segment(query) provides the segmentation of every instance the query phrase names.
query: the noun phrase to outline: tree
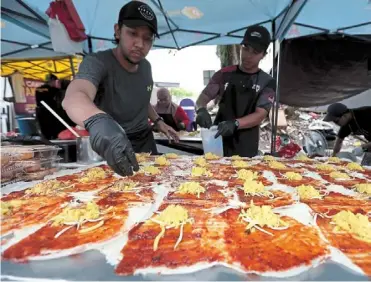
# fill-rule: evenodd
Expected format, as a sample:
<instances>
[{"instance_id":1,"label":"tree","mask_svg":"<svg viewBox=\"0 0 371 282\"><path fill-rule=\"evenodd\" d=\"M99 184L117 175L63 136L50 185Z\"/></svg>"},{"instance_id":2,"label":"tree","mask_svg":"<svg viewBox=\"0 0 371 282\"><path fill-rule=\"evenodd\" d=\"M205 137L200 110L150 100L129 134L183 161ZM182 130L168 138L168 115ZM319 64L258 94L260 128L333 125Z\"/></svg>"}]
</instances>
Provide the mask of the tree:
<instances>
[{"instance_id":1,"label":"tree","mask_svg":"<svg viewBox=\"0 0 371 282\"><path fill-rule=\"evenodd\" d=\"M195 94L191 91L187 90L183 88L170 88L170 94L173 96L181 98L188 97L193 97L194 95Z\"/></svg>"},{"instance_id":2,"label":"tree","mask_svg":"<svg viewBox=\"0 0 371 282\"><path fill-rule=\"evenodd\" d=\"M240 50L240 45L218 45L217 48L217 55L219 58L221 62L221 66L222 68L227 66L239 64Z\"/></svg>"}]
</instances>

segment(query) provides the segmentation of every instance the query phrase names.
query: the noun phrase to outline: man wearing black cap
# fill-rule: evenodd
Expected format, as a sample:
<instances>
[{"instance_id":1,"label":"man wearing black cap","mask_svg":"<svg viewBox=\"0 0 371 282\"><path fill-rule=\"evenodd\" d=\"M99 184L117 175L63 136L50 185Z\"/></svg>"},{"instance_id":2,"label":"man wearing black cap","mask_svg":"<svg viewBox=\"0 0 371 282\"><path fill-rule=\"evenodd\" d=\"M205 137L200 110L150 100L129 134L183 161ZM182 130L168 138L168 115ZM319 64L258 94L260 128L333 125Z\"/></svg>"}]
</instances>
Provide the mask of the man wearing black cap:
<instances>
[{"instance_id":1,"label":"man wearing black cap","mask_svg":"<svg viewBox=\"0 0 371 282\"><path fill-rule=\"evenodd\" d=\"M131 1L120 9L118 22L114 27L114 35L117 46L116 48L100 52L86 56L80 66L78 74L68 87L63 106L72 120L89 131L92 148L103 157L116 173L123 175L130 175L139 168L134 152L157 152L151 128L148 123L148 118L152 120L159 131L178 141L177 133L164 123L150 104L150 100L153 84L151 65L145 58L153 45L154 37L158 36L156 15L148 5L139 1Z\"/></svg>"},{"instance_id":2,"label":"man wearing black cap","mask_svg":"<svg viewBox=\"0 0 371 282\"><path fill-rule=\"evenodd\" d=\"M212 124L211 118L205 106L213 99L219 99L219 110L213 124L218 125L218 131L215 137L223 136L224 156L240 155L246 157L252 157L258 154L259 140L259 126L269 113L275 92L276 85L275 81L270 75L259 69L259 63L265 55L271 40L270 35L267 29L261 26L252 26L247 29L241 44L240 60L239 65L230 66L222 69L215 73L197 100L197 116L196 120L197 124L204 128L210 128Z\"/></svg>"},{"instance_id":3,"label":"man wearing black cap","mask_svg":"<svg viewBox=\"0 0 371 282\"><path fill-rule=\"evenodd\" d=\"M370 157L371 149L371 107L363 107L352 109L348 109L344 104L338 103L334 103L328 107L327 111L327 115L325 116L324 121L333 122L340 127L334 147L333 154L335 156L340 152L344 138L348 137L350 134L357 135L363 135L368 142L359 147L355 148L352 153L357 156L361 156L364 152L365 154L364 158L362 162L363 165L371 165L371 155Z\"/></svg>"}]
</instances>

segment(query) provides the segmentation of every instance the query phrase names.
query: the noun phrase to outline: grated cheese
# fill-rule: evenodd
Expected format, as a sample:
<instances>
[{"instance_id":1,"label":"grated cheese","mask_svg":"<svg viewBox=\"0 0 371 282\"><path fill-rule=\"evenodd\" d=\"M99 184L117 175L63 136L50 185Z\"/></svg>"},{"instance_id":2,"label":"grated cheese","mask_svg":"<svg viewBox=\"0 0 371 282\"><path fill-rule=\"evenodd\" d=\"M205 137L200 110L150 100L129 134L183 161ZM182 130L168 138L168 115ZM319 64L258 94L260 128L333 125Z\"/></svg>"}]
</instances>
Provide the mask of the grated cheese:
<instances>
[{"instance_id":1,"label":"grated cheese","mask_svg":"<svg viewBox=\"0 0 371 282\"><path fill-rule=\"evenodd\" d=\"M1 214L2 216L6 215L10 215L13 211L14 209L19 207L23 205L25 202L26 201L18 200L11 200L9 201L1 201Z\"/></svg>"},{"instance_id":2,"label":"grated cheese","mask_svg":"<svg viewBox=\"0 0 371 282\"><path fill-rule=\"evenodd\" d=\"M276 159L274 156L270 155L265 155L263 158L264 161L275 161Z\"/></svg>"},{"instance_id":3,"label":"grated cheese","mask_svg":"<svg viewBox=\"0 0 371 282\"><path fill-rule=\"evenodd\" d=\"M371 197L371 183L360 183L362 184L357 184L353 187L360 193L364 193L362 194L370 195Z\"/></svg>"},{"instance_id":4,"label":"grated cheese","mask_svg":"<svg viewBox=\"0 0 371 282\"><path fill-rule=\"evenodd\" d=\"M299 173L291 172L286 172L284 175L284 177L288 179L289 180L299 181L303 179L303 178Z\"/></svg>"},{"instance_id":5,"label":"grated cheese","mask_svg":"<svg viewBox=\"0 0 371 282\"><path fill-rule=\"evenodd\" d=\"M148 157L150 156L150 153L138 153L134 154L136 155L137 162L139 163L146 162Z\"/></svg>"},{"instance_id":6,"label":"grated cheese","mask_svg":"<svg viewBox=\"0 0 371 282\"><path fill-rule=\"evenodd\" d=\"M26 194L46 195L50 195L62 190L72 187L69 182L63 182L56 180L49 180L37 184L33 187L25 191Z\"/></svg>"},{"instance_id":7,"label":"grated cheese","mask_svg":"<svg viewBox=\"0 0 371 282\"><path fill-rule=\"evenodd\" d=\"M322 199L322 196L319 191L314 188L313 186L309 185L301 185L297 187L298 193L300 198L305 200L314 199Z\"/></svg>"},{"instance_id":8,"label":"grated cheese","mask_svg":"<svg viewBox=\"0 0 371 282\"><path fill-rule=\"evenodd\" d=\"M233 155L231 158L231 160L242 160L242 157L238 155Z\"/></svg>"},{"instance_id":9,"label":"grated cheese","mask_svg":"<svg viewBox=\"0 0 371 282\"><path fill-rule=\"evenodd\" d=\"M160 169L154 166L145 166L141 168L140 172L151 175L156 175L161 173Z\"/></svg>"},{"instance_id":10,"label":"grated cheese","mask_svg":"<svg viewBox=\"0 0 371 282\"><path fill-rule=\"evenodd\" d=\"M217 155L209 152L204 155L204 156L206 160L216 160L220 159L220 156Z\"/></svg>"},{"instance_id":11,"label":"grated cheese","mask_svg":"<svg viewBox=\"0 0 371 282\"><path fill-rule=\"evenodd\" d=\"M169 153L165 154L165 157L168 159L177 159L179 156L177 154L173 153Z\"/></svg>"},{"instance_id":12,"label":"grated cheese","mask_svg":"<svg viewBox=\"0 0 371 282\"><path fill-rule=\"evenodd\" d=\"M263 196L272 197L273 199L274 195L272 193L266 190L264 185L260 182L250 179L244 182L243 190L246 196Z\"/></svg>"},{"instance_id":13,"label":"grated cheese","mask_svg":"<svg viewBox=\"0 0 371 282\"><path fill-rule=\"evenodd\" d=\"M184 182L186 183L182 183L178 188L178 192L181 194L190 194L197 195L198 198L200 198L200 194L203 193L205 193L206 189L203 187L197 182Z\"/></svg>"},{"instance_id":14,"label":"grated cheese","mask_svg":"<svg viewBox=\"0 0 371 282\"><path fill-rule=\"evenodd\" d=\"M279 215L273 213L272 207L267 205L261 206L255 206L252 200L250 206L246 211L242 210L238 217L239 220L249 223L245 229L250 232L255 232L255 229L257 229L272 236L273 234L263 229L265 226L272 229L282 230L288 228L288 224L282 220Z\"/></svg>"},{"instance_id":15,"label":"grated cheese","mask_svg":"<svg viewBox=\"0 0 371 282\"><path fill-rule=\"evenodd\" d=\"M348 163L346 167L350 170L355 171L364 171L364 168L360 165L358 163L352 162L350 163Z\"/></svg>"},{"instance_id":16,"label":"grated cheese","mask_svg":"<svg viewBox=\"0 0 371 282\"><path fill-rule=\"evenodd\" d=\"M245 168L249 166L250 165L246 162L241 160L237 160L232 162L232 166L236 168Z\"/></svg>"},{"instance_id":17,"label":"grated cheese","mask_svg":"<svg viewBox=\"0 0 371 282\"><path fill-rule=\"evenodd\" d=\"M254 180L259 178L258 173L256 172L251 171L251 170L242 169L238 171L237 172L237 178L244 180Z\"/></svg>"},{"instance_id":18,"label":"grated cheese","mask_svg":"<svg viewBox=\"0 0 371 282\"><path fill-rule=\"evenodd\" d=\"M313 159L311 159L305 155L304 154L300 154L300 155L296 157L296 160L305 161L309 161Z\"/></svg>"},{"instance_id":19,"label":"grated cheese","mask_svg":"<svg viewBox=\"0 0 371 282\"><path fill-rule=\"evenodd\" d=\"M112 186L111 190L115 192L120 192L129 191L133 189L138 183L137 182L133 182L124 180L119 180Z\"/></svg>"},{"instance_id":20,"label":"grated cheese","mask_svg":"<svg viewBox=\"0 0 371 282\"><path fill-rule=\"evenodd\" d=\"M212 176L212 173L209 171L204 167L193 167L191 172L191 176L194 177L199 177L204 176L208 177Z\"/></svg>"},{"instance_id":21,"label":"grated cheese","mask_svg":"<svg viewBox=\"0 0 371 282\"><path fill-rule=\"evenodd\" d=\"M319 164L315 166L318 170L325 171L335 171L335 170L334 166L326 164Z\"/></svg>"},{"instance_id":22,"label":"grated cheese","mask_svg":"<svg viewBox=\"0 0 371 282\"><path fill-rule=\"evenodd\" d=\"M347 232L351 234L358 239L366 242L371 243L371 223L369 220L368 216L359 213L355 214L349 211L342 211L333 216L331 223L335 225L334 232Z\"/></svg>"},{"instance_id":23,"label":"grated cheese","mask_svg":"<svg viewBox=\"0 0 371 282\"><path fill-rule=\"evenodd\" d=\"M159 158L158 156L155 160L155 164L162 166L166 166L170 165L170 162L165 158L167 157L161 156Z\"/></svg>"},{"instance_id":24,"label":"grated cheese","mask_svg":"<svg viewBox=\"0 0 371 282\"><path fill-rule=\"evenodd\" d=\"M341 159L337 157L330 157L328 160L328 162L335 163L340 163L341 161Z\"/></svg>"},{"instance_id":25,"label":"grated cheese","mask_svg":"<svg viewBox=\"0 0 371 282\"><path fill-rule=\"evenodd\" d=\"M106 177L106 172L103 168L99 167L95 167L89 169L85 172L83 177L79 180L80 182L85 183L91 182L95 180L99 180L107 178Z\"/></svg>"},{"instance_id":26,"label":"grated cheese","mask_svg":"<svg viewBox=\"0 0 371 282\"><path fill-rule=\"evenodd\" d=\"M282 163L281 163L277 161L270 161L269 163L269 167L273 169L285 169L288 167Z\"/></svg>"},{"instance_id":27,"label":"grated cheese","mask_svg":"<svg viewBox=\"0 0 371 282\"><path fill-rule=\"evenodd\" d=\"M205 158L201 157L199 157L194 160L194 164L199 165L197 166L203 167L207 166L207 162Z\"/></svg>"},{"instance_id":28,"label":"grated cheese","mask_svg":"<svg viewBox=\"0 0 371 282\"><path fill-rule=\"evenodd\" d=\"M335 171L330 173L330 177L336 179L350 179L349 175L345 173Z\"/></svg>"},{"instance_id":29,"label":"grated cheese","mask_svg":"<svg viewBox=\"0 0 371 282\"><path fill-rule=\"evenodd\" d=\"M165 235L165 229L176 228L174 229L180 228L180 235L174 247L175 250L182 240L183 226L188 223L192 224L194 222L193 218L189 218L188 213L186 209L179 205L170 205L150 221L152 221L160 225L161 231L155 239L153 246L155 252L158 248L159 242L161 238Z\"/></svg>"}]
</instances>

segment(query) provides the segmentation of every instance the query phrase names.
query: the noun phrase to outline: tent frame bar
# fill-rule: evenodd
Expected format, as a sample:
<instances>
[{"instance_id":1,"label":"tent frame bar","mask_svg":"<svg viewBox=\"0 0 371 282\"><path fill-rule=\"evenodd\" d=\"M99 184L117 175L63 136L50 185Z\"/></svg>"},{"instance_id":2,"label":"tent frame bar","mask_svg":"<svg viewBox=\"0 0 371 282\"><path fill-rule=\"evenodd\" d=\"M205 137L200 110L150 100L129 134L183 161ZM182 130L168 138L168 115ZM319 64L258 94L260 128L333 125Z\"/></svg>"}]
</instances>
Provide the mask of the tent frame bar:
<instances>
[{"instance_id":1,"label":"tent frame bar","mask_svg":"<svg viewBox=\"0 0 371 282\"><path fill-rule=\"evenodd\" d=\"M17 2L27 10L31 13L37 18L44 24L47 24L47 21L43 18L37 13L27 5L27 4L20 0L16 0L16 2Z\"/></svg>"}]
</instances>

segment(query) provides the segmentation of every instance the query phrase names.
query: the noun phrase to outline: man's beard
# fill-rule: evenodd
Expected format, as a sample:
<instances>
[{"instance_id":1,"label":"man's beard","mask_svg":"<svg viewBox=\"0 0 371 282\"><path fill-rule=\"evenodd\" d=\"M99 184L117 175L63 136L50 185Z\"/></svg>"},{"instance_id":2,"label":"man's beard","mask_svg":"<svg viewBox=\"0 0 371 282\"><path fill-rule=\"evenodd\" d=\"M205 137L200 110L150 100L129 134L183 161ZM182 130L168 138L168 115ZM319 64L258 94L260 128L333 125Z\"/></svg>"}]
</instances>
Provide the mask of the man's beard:
<instances>
[{"instance_id":1,"label":"man's beard","mask_svg":"<svg viewBox=\"0 0 371 282\"><path fill-rule=\"evenodd\" d=\"M124 48L121 47L122 53L123 56L125 60L127 60L130 64L135 65L137 65L141 62L139 61L140 62L135 62L131 60L129 56L128 57L126 50L125 52Z\"/></svg>"}]
</instances>

